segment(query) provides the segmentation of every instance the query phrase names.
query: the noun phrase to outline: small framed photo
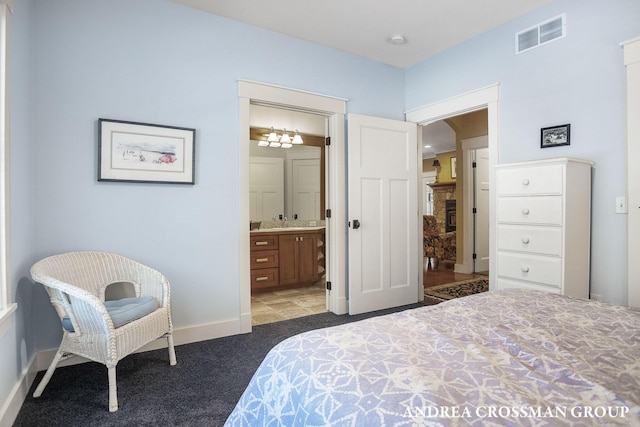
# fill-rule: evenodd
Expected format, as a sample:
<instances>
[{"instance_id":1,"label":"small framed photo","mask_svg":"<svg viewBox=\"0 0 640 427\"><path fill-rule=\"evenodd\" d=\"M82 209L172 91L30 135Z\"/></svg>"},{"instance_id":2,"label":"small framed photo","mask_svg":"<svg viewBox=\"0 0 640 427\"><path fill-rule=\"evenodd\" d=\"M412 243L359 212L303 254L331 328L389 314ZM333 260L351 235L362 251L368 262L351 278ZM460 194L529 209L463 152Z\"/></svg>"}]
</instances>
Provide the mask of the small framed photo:
<instances>
[{"instance_id":1,"label":"small framed photo","mask_svg":"<svg viewBox=\"0 0 640 427\"><path fill-rule=\"evenodd\" d=\"M450 160L451 177L452 179L456 179L457 178L456 167L457 164L456 157L451 157Z\"/></svg>"},{"instance_id":2,"label":"small framed photo","mask_svg":"<svg viewBox=\"0 0 640 427\"><path fill-rule=\"evenodd\" d=\"M159 183L194 184L195 162L195 129L106 119L100 118L98 136L98 181L111 181Z\"/></svg>"},{"instance_id":3,"label":"small framed photo","mask_svg":"<svg viewBox=\"0 0 640 427\"><path fill-rule=\"evenodd\" d=\"M556 146L570 145L570 123L562 125L544 128L541 129L541 148L555 147Z\"/></svg>"}]
</instances>

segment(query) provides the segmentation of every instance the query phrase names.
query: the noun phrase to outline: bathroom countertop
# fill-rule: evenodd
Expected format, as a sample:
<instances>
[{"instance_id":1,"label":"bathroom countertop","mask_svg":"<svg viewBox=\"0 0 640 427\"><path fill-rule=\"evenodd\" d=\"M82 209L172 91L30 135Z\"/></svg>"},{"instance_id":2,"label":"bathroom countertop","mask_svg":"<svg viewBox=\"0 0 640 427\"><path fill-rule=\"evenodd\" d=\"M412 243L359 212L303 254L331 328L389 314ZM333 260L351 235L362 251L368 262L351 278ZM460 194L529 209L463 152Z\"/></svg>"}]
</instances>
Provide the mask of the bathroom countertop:
<instances>
[{"instance_id":1,"label":"bathroom countertop","mask_svg":"<svg viewBox=\"0 0 640 427\"><path fill-rule=\"evenodd\" d=\"M324 230L326 226L312 226L308 227L282 227L262 229L252 230L251 229L250 233L261 233L272 232L277 233L294 232L309 231L313 231Z\"/></svg>"}]
</instances>

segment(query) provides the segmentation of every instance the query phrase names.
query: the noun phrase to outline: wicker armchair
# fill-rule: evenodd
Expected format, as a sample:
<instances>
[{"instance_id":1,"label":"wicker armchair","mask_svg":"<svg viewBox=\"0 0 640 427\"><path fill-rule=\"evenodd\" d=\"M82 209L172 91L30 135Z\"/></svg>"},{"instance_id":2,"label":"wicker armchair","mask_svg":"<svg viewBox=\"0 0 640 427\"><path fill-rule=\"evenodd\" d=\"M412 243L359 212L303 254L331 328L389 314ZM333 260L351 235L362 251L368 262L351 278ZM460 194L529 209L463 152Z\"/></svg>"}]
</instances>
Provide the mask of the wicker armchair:
<instances>
[{"instance_id":1,"label":"wicker armchair","mask_svg":"<svg viewBox=\"0 0 640 427\"><path fill-rule=\"evenodd\" d=\"M45 258L32 266L31 273L33 280L44 285L54 307L61 320L63 331L63 338L55 357L35 391L33 397L39 397L49 381L59 362L76 355L107 365L108 370L109 392L109 412L118 410L116 379L116 365L123 358L150 342L161 337L167 337L170 365L176 365L176 360L172 334L172 325L170 309L170 286L165 276L153 269L120 255L98 252L72 252ZM112 310L105 306L105 291L107 286L115 283L130 283L135 291L136 299L128 298L123 310Z\"/></svg>"},{"instance_id":2,"label":"wicker armchair","mask_svg":"<svg viewBox=\"0 0 640 427\"><path fill-rule=\"evenodd\" d=\"M451 261L455 263L456 257L456 231L444 233L440 233L440 229L437 223L435 216L431 215L423 215L423 257L428 258L431 265L432 269L436 269L441 261Z\"/></svg>"}]
</instances>

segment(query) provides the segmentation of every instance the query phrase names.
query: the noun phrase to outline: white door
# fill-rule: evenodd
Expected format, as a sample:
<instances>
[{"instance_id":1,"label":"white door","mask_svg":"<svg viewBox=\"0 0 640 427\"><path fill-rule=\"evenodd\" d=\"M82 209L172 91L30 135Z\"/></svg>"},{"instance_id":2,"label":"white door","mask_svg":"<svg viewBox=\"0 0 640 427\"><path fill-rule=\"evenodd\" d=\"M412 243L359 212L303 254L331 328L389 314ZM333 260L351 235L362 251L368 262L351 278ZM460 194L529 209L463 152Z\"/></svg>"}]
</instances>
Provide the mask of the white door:
<instances>
[{"instance_id":1,"label":"white door","mask_svg":"<svg viewBox=\"0 0 640 427\"><path fill-rule=\"evenodd\" d=\"M489 257L490 255L489 246L489 148L475 149L475 182L474 195L476 212L474 225L475 233L475 245L474 252L476 255L474 272L485 272L489 270Z\"/></svg>"},{"instance_id":2,"label":"white door","mask_svg":"<svg viewBox=\"0 0 640 427\"><path fill-rule=\"evenodd\" d=\"M423 298L418 292L421 255L421 235L418 231L418 224L423 224L419 218L418 193L419 168L417 133L417 125L413 123L349 114L348 121L348 209L350 227L348 232L349 274L349 314L356 314L413 303Z\"/></svg>"},{"instance_id":3,"label":"white door","mask_svg":"<svg viewBox=\"0 0 640 427\"><path fill-rule=\"evenodd\" d=\"M284 163L282 158L250 157L249 165L250 183L250 219L256 221L261 221L275 219L284 214Z\"/></svg>"},{"instance_id":4,"label":"white door","mask_svg":"<svg viewBox=\"0 0 640 427\"><path fill-rule=\"evenodd\" d=\"M292 159L292 217L288 219L313 220L320 220L320 159Z\"/></svg>"}]
</instances>

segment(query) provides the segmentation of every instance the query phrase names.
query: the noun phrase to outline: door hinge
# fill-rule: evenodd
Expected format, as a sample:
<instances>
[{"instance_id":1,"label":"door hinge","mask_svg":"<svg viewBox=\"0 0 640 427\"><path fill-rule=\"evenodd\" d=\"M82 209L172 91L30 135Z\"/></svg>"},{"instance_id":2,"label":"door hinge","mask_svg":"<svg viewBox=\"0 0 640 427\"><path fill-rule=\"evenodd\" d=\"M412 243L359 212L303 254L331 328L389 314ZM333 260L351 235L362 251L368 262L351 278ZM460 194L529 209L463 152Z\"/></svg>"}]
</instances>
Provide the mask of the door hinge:
<instances>
[{"instance_id":1,"label":"door hinge","mask_svg":"<svg viewBox=\"0 0 640 427\"><path fill-rule=\"evenodd\" d=\"M477 166L477 165L476 161L473 161L472 164L472 168L476 168Z\"/></svg>"},{"instance_id":2,"label":"door hinge","mask_svg":"<svg viewBox=\"0 0 640 427\"><path fill-rule=\"evenodd\" d=\"M325 140L325 144L326 146L330 146L331 144L331 139L330 137L326 137Z\"/></svg>"},{"instance_id":3,"label":"door hinge","mask_svg":"<svg viewBox=\"0 0 640 427\"><path fill-rule=\"evenodd\" d=\"M475 214L477 213L477 208L474 207L472 210L472 213Z\"/></svg>"},{"instance_id":4,"label":"door hinge","mask_svg":"<svg viewBox=\"0 0 640 427\"><path fill-rule=\"evenodd\" d=\"M326 209L325 216L327 218L331 218L331 209Z\"/></svg>"},{"instance_id":5,"label":"door hinge","mask_svg":"<svg viewBox=\"0 0 640 427\"><path fill-rule=\"evenodd\" d=\"M329 281L327 281L326 284L326 289L328 290L332 290L332 283Z\"/></svg>"},{"instance_id":6,"label":"door hinge","mask_svg":"<svg viewBox=\"0 0 640 427\"><path fill-rule=\"evenodd\" d=\"M472 258L474 261L477 257L477 254L475 253L473 253Z\"/></svg>"}]
</instances>

